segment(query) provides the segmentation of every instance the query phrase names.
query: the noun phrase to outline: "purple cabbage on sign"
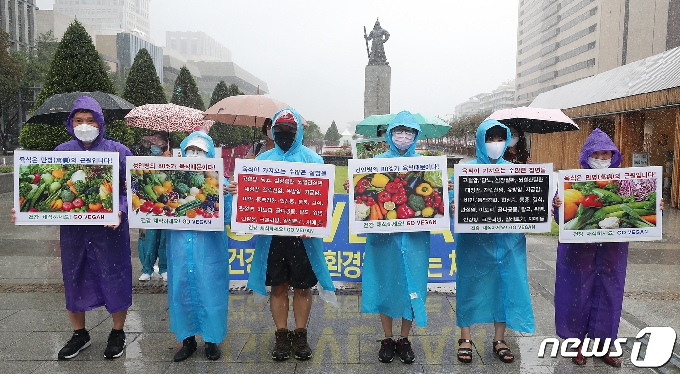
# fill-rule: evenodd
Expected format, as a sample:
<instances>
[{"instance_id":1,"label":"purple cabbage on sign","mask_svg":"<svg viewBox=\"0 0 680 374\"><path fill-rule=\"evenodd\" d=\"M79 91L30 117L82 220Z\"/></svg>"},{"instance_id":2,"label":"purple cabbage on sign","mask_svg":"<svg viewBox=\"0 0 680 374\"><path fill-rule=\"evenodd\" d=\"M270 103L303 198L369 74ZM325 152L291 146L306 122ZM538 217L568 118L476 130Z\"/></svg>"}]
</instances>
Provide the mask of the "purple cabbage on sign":
<instances>
[{"instance_id":1,"label":"purple cabbage on sign","mask_svg":"<svg viewBox=\"0 0 680 374\"><path fill-rule=\"evenodd\" d=\"M649 179L645 179L623 180L619 182L618 195L622 196L633 196L636 201L641 201L646 200L649 193L656 191L656 179L651 178Z\"/></svg>"}]
</instances>

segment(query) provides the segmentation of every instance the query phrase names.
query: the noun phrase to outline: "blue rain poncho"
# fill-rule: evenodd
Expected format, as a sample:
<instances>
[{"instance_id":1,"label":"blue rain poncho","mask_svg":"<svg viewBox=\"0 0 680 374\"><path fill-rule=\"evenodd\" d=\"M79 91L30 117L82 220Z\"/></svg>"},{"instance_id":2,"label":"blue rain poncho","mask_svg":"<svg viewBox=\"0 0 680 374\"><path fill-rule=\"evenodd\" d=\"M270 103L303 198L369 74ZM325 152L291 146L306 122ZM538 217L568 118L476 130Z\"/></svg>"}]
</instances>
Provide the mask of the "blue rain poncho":
<instances>
[{"instance_id":1,"label":"blue rain poncho","mask_svg":"<svg viewBox=\"0 0 680 374\"><path fill-rule=\"evenodd\" d=\"M258 155L255 160L298 162L324 164L323 158L302 144L303 138L303 128L300 115L293 108L287 108L278 111L273 117L274 121L284 111L289 111L294 114L297 125L296 137L290 149L285 153L276 143L274 148ZM308 258L318 281L319 296L325 301L337 306L337 300L334 292L335 288L330 275L323 251L323 243L321 238L301 239L304 244ZM265 283L270 246L272 239L272 235L258 235L248 280L247 287L261 295L267 295ZM273 138L276 139L276 131Z\"/></svg>"},{"instance_id":2,"label":"blue rain poncho","mask_svg":"<svg viewBox=\"0 0 680 374\"><path fill-rule=\"evenodd\" d=\"M179 341L201 333L205 342L220 343L226 335L229 292L229 263L228 242L226 231L166 230L168 271L168 299L170 322L170 329ZM195 136L205 137L210 147L206 157L215 157L213 140L207 135L197 130L182 141L180 147L184 157L186 144ZM224 217L231 217L231 199L224 198Z\"/></svg>"},{"instance_id":3,"label":"blue rain poncho","mask_svg":"<svg viewBox=\"0 0 680 374\"><path fill-rule=\"evenodd\" d=\"M530 333L534 333L534 321L529 290L526 261L526 239L523 233L494 233L478 234L463 233L455 234L456 250L456 306L457 326L466 328L478 323L505 322L508 327L516 331ZM468 164L491 164L485 145L485 137L487 130L494 126L501 126L507 130L506 149L511 138L509 129L496 120L485 120L479 126L476 133L476 158ZM497 161L498 164L510 164L502 158ZM451 181L455 183L453 175Z\"/></svg>"},{"instance_id":4,"label":"blue rain poncho","mask_svg":"<svg viewBox=\"0 0 680 374\"><path fill-rule=\"evenodd\" d=\"M427 292L428 270L430 250L430 231L381 234L367 234L362 277L362 300L361 309L363 313L380 313L392 318L403 318L412 321L415 317L417 326L425 326L427 322L427 316L425 306ZM419 125L411 113L402 110L391 122L386 133L386 140L390 147L389 151L376 156L375 158L416 157L420 155L415 152L416 144L421 130ZM419 130L412 146L402 156L394 144L390 135L391 130L398 126L404 126Z\"/></svg>"}]
</instances>

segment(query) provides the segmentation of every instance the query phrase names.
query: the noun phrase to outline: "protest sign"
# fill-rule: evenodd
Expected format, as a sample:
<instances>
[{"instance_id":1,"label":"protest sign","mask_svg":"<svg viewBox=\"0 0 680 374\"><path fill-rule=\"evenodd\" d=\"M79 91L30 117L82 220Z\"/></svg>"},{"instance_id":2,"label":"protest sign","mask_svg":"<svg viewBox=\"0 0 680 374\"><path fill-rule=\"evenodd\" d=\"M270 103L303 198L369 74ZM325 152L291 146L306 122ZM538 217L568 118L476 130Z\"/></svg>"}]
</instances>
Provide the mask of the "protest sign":
<instances>
[{"instance_id":1,"label":"protest sign","mask_svg":"<svg viewBox=\"0 0 680 374\"><path fill-rule=\"evenodd\" d=\"M332 280L338 282L361 282L362 278L363 264L366 236L349 233L349 200L347 194L335 194L334 198L331 228L331 235L323 240L323 251ZM428 283L451 283L456 281L455 251L456 245L453 239L452 229L449 225L448 229L431 231L431 246L428 270ZM227 224L230 276L231 280L247 280L253 258L256 239L257 235L240 235L231 231Z\"/></svg>"},{"instance_id":2,"label":"protest sign","mask_svg":"<svg viewBox=\"0 0 680 374\"><path fill-rule=\"evenodd\" d=\"M234 179L237 183L237 191L232 209L231 226L234 231L241 233L293 236L305 235L315 237L328 237L330 233L330 219L333 195L335 166L322 164L292 162L264 161L235 159Z\"/></svg>"},{"instance_id":3,"label":"protest sign","mask_svg":"<svg viewBox=\"0 0 680 374\"><path fill-rule=\"evenodd\" d=\"M491 232L496 233L549 232L551 228L550 206L552 199L551 191L552 181L552 164L457 164L454 168L455 181L454 190L456 209L454 223L456 233L480 233Z\"/></svg>"},{"instance_id":4,"label":"protest sign","mask_svg":"<svg viewBox=\"0 0 680 374\"><path fill-rule=\"evenodd\" d=\"M563 170L559 172L558 191L563 203L559 211L560 225L559 236L560 242L571 243L644 241L657 240L662 239L662 213L660 209L662 181L662 166L649 167Z\"/></svg>"},{"instance_id":5,"label":"protest sign","mask_svg":"<svg viewBox=\"0 0 680 374\"><path fill-rule=\"evenodd\" d=\"M24 225L117 225L119 206L119 152L58 151L54 152L28 151L15 151L14 156L14 188L13 205L16 212L16 224Z\"/></svg>"},{"instance_id":6,"label":"protest sign","mask_svg":"<svg viewBox=\"0 0 680 374\"><path fill-rule=\"evenodd\" d=\"M446 157L408 157L359 160L348 159L348 172L350 184L350 220L350 232L355 233L382 233L426 231L447 229L449 225L448 205L447 200L448 193L446 175Z\"/></svg>"},{"instance_id":7,"label":"protest sign","mask_svg":"<svg viewBox=\"0 0 680 374\"><path fill-rule=\"evenodd\" d=\"M391 148L384 138L368 138L370 139L352 140L351 142L352 150L352 154L354 159L368 159L385 152Z\"/></svg>"},{"instance_id":8,"label":"protest sign","mask_svg":"<svg viewBox=\"0 0 680 374\"><path fill-rule=\"evenodd\" d=\"M223 191L223 160L219 158L194 158L150 157L143 156L139 157L127 157L127 168L126 173L128 201L128 219L131 228L186 230L211 231L222 231L224 227L223 206L224 202Z\"/></svg>"}]
</instances>

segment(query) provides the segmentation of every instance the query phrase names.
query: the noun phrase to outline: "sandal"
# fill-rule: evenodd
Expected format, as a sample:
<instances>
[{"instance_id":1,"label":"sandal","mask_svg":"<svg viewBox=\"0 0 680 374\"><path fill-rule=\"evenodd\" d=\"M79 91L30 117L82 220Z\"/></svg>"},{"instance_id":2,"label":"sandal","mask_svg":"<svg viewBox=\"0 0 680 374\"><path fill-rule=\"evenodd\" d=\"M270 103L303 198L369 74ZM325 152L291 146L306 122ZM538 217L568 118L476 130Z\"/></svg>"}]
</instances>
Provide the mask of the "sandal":
<instances>
[{"instance_id":1,"label":"sandal","mask_svg":"<svg viewBox=\"0 0 680 374\"><path fill-rule=\"evenodd\" d=\"M577 365L581 366L586 364L587 363L587 359L582 353L582 342L577 348L577 355L574 357L572 357L572 362Z\"/></svg>"},{"instance_id":2,"label":"sandal","mask_svg":"<svg viewBox=\"0 0 680 374\"><path fill-rule=\"evenodd\" d=\"M501 361L505 363L511 363L513 362L515 357L514 356L510 349L508 348L506 342L503 340L493 341L493 349L494 353L498 356ZM500 344L502 344L506 345L506 347L497 348L495 347Z\"/></svg>"},{"instance_id":3,"label":"sandal","mask_svg":"<svg viewBox=\"0 0 680 374\"><path fill-rule=\"evenodd\" d=\"M459 339L458 342L459 346L457 354L457 358L460 362L465 363L471 363L472 361L472 349L470 348L464 348L460 347L460 344L467 343L472 344L470 345L474 346L474 344L471 340L467 339Z\"/></svg>"}]
</instances>

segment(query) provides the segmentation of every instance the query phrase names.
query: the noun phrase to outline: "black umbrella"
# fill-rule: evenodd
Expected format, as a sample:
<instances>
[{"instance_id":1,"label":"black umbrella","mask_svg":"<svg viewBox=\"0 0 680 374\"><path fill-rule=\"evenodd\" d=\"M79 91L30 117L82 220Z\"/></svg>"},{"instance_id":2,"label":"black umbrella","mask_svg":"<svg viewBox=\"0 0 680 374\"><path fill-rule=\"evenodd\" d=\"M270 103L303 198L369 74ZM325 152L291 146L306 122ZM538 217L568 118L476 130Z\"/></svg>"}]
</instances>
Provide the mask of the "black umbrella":
<instances>
[{"instance_id":1,"label":"black umbrella","mask_svg":"<svg viewBox=\"0 0 680 374\"><path fill-rule=\"evenodd\" d=\"M107 121L124 119L125 115L136 106L115 95L97 91L94 92L76 92L56 94L47 99L33 114L27 121L27 123L39 123L53 125L64 125L77 99L82 96L89 96L95 99L102 107L105 119Z\"/></svg>"},{"instance_id":2,"label":"black umbrella","mask_svg":"<svg viewBox=\"0 0 680 374\"><path fill-rule=\"evenodd\" d=\"M525 132L542 134L555 132L579 130L579 126L559 109L546 109L530 107L518 107L516 108L504 109L496 111L489 116L488 119L494 119L506 125L509 125Z\"/></svg>"}]
</instances>

